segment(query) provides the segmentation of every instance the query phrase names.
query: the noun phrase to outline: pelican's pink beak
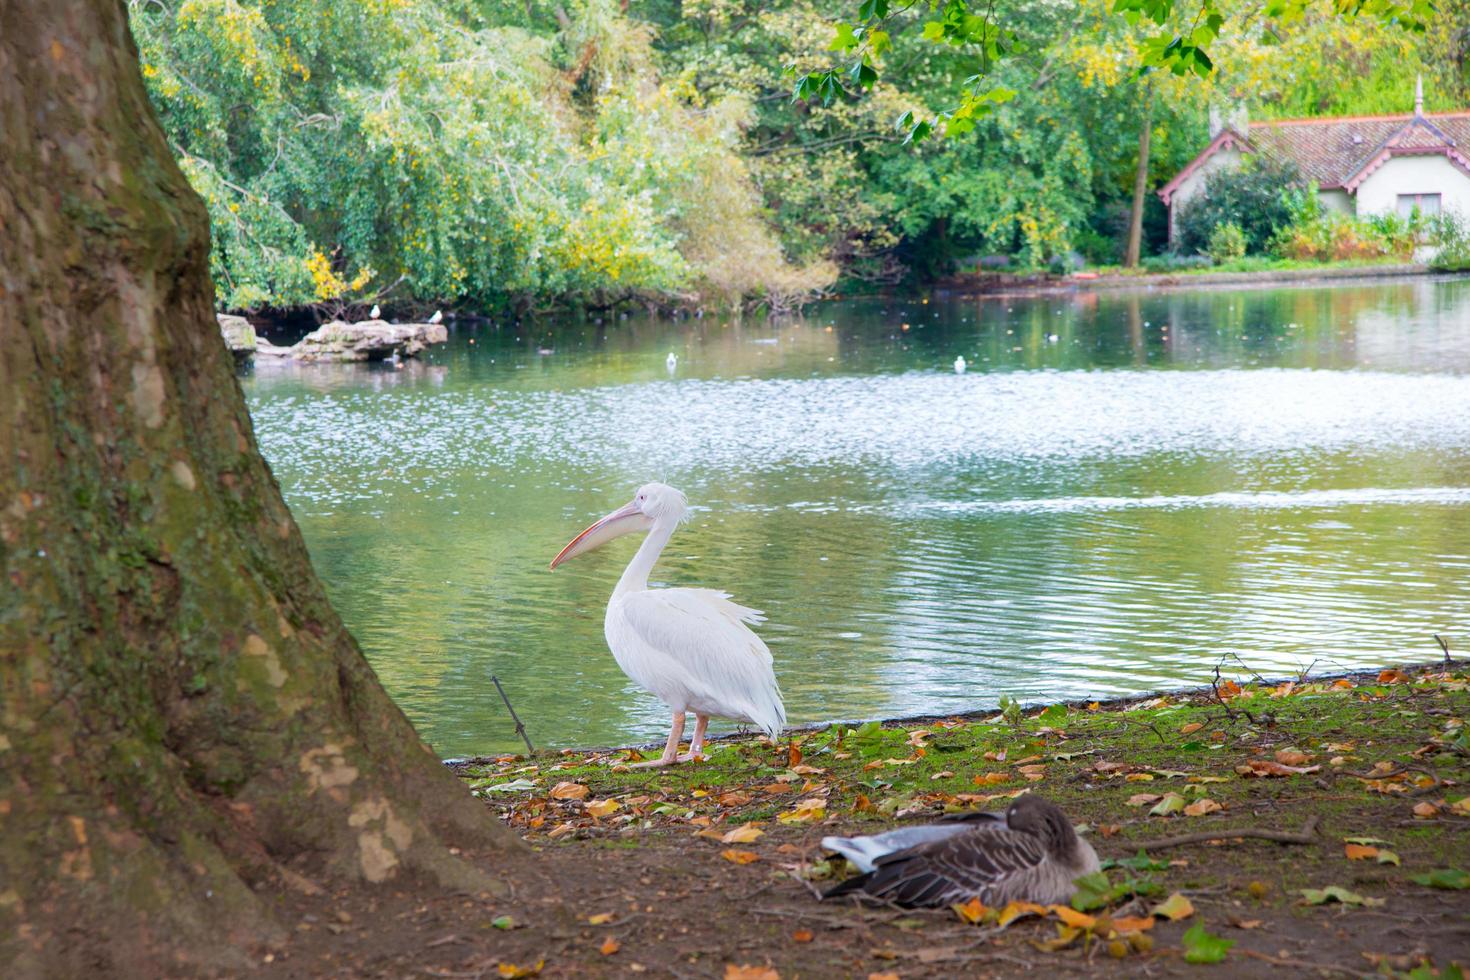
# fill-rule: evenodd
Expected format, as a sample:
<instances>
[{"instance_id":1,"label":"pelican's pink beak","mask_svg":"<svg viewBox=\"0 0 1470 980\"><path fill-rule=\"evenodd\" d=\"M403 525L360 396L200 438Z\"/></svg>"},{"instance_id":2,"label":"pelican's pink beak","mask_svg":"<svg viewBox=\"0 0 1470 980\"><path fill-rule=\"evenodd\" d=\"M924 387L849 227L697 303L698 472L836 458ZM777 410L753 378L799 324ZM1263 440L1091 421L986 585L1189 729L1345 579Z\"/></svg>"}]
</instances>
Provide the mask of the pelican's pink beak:
<instances>
[{"instance_id":1,"label":"pelican's pink beak","mask_svg":"<svg viewBox=\"0 0 1470 980\"><path fill-rule=\"evenodd\" d=\"M563 562L595 549L619 536L638 531L647 531L652 525L652 520L642 513L635 502L631 502L623 507L609 514L588 527L567 544L550 563L550 569L554 569Z\"/></svg>"}]
</instances>

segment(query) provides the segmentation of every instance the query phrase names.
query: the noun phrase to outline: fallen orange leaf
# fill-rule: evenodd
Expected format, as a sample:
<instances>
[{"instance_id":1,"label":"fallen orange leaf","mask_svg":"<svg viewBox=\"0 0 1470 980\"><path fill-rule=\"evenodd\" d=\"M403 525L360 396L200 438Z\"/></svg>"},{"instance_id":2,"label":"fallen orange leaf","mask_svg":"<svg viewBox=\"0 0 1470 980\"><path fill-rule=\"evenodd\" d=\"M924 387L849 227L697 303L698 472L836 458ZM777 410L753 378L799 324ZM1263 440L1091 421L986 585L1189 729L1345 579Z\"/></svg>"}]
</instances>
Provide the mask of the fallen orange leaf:
<instances>
[{"instance_id":1,"label":"fallen orange leaf","mask_svg":"<svg viewBox=\"0 0 1470 980\"><path fill-rule=\"evenodd\" d=\"M617 800L611 799L596 801L586 804L586 811L595 818L601 818L610 815L620 809L621 805Z\"/></svg>"},{"instance_id":2,"label":"fallen orange leaf","mask_svg":"<svg viewBox=\"0 0 1470 980\"><path fill-rule=\"evenodd\" d=\"M1142 793L1133 795L1126 801L1126 805L1136 807L1153 803L1158 801L1162 797L1158 794L1154 794Z\"/></svg>"},{"instance_id":3,"label":"fallen orange leaf","mask_svg":"<svg viewBox=\"0 0 1470 980\"><path fill-rule=\"evenodd\" d=\"M1069 906L1057 905L1051 905L1048 910L1062 922L1069 926L1086 930L1092 929L1097 923L1096 917L1073 909Z\"/></svg>"},{"instance_id":4,"label":"fallen orange leaf","mask_svg":"<svg viewBox=\"0 0 1470 980\"><path fill-rule=\"evenodd\" d=\"M613 917L613 913L599 913L588 917L589 924L594 925L602 925L611 921Z\"/></svg>"},{"instance_id":5,"label":"fallen orange leaf","mask_svg":"<svg viewBox=\"0 0 1470 980\"><path fill-rule=\"evenodd\" d=\"M556 784L549 794L551 798L561 800L580 800L586 798L591 790L585 785L568 781L564 781Z\"/></svg>"},{"instance_id":6,"label":"fallen orange leaf","mask_svg":"<svg viewBox=\"0 0 1470 980\"><path fill-rule=\"evenodd\" d=\"M1275 754L1276 761L1288 766L1300 766L1307 762L1310 757L1305 753L1293 748L1279 749Z\"/></svg>"},{"instance_id":7,"label":"fallen orange leaf","mask_svg":"<svg viewBox=\"0 0 1470 980\"><path fill-rule=\"evenodd\" d=\"M759 855L751 851L735 849L727 849L720 852L721 856L728 861L740 865L748 864L759 859Z\"/></svg>"},{"instance_id":8,"label":"fallen orange leaf","mask_svg":"<svg viewBox=\"0 0 1470 980\"><path fill-rule=\"evenodd\" d=\"M1195 722L1180 727L1179 732L1182 734L1191 734L1198 731L1204 727L1203 723Z\"/></svg>"},{"instance_id":9,"label":"fallen orange leaf","mask_svg":"<svg viewBox=\"0 0 1470 980\"><path fill-rule=\"evenodd\" d=\"M1146 931L1153 928L1156 919L1149 917L1115 917L1111 920L1114 929L1121 933Z\"/></svg>"},{"instance_id":10,"label":"fallen orange leaf","mask_svg":"<svg viewBox=\"0 0 1470 980\"><path fill-rule=\"evenodd\" d=\"M544 966L544 960L539 960L533 965L524 967L510 963L502 962L497 965L497 971L500 976L509 980L534 976L540 973Z\"/></svg>"},{"instance_id":11,"label":"fallen orange leaf","mask_svg":"<svg viewBox=\"0 0 1470 980\"><path fill-rule=\"evenodd\" d=\"M1349 843L1345 845L1345 857L1350 860L1364 860L1377 857L1379 850L1376 846L1362 845Z\"/></svg>"},{"instance_id":12,"label":"fallen orange leaf","mask_svg":"<svg viewBox=\"0 0 1470 980\"><path fill-rule=\"evenodd\" d=\"M1194 912L1194 907L1188 898L1177 892L1172 894L1163 902L1153 908L1149 914L1156 916L1163 916L1175 921L1192 916Z\"/></svg>"},{"instance_id":13,"label":"fallen orange leaf","mask_svg":"<svg viewBox=\"0 0 1470 980\"><path fill-rule=\"evenodd\" d=\"M1005 773L994 773L978 774L973 777L973 781L974 785L981 786L993 785L1010 781L1013 777Z\"/></svg>"},{"instance_id":14,"label":"fallen orange leaf","mask_svg":"<svg viewBox=\"0 0 1470 980\"><path fill-rule=\"evenodd\" d=\"M807 943L813 941L814 935L811 930L805 929L797 929L792 934L792 940L799 943Z\"/></svg>"},{"instance_id":15,"label":"fallen orange leaf","mask_svg":"<svg viewBox=\"0 0 1470 980\"><path fill-rule=\"evenodd\" d=\"M1416 818L1423 819L1427 819L1436 816L1439 812L1439 808L1433 804L1426 801L1416 804L1412 810Z\"/></svg>"},{"instance_id":16,"label":"fallen orange leaf","mask_svg":"<svg viewBox=\"0 0 1470 980\"><path fill-rule=\"evenodd\" d=\"M724 975L724 980L780 980L780 976L777 971L768 967L760 966L727 964Z\"/></svg>"},{"instance_id":17,"label":"fallen orange leaf","mask_svg":"<svg viewBox=\"0 0 1470 980\"><path fill-rule=\"evenodd\" d=\"M1188 816L1199 816L1224 809L1220 804L1208 798L1203 798L1195 802L1184 807L1184 813Z\"/></svg>"},{"instance_id":18,"label":"fallen orange leaf","mask_svg":"<svg viewBox=\"0 0 1470 980\"><path fill-rule=\"evenodd\" d=\"M973 897L968 902L951 904L951 907L958 917L966 923L973 924L980 922L984 916L987 910L977 897Z\"/></svg>"},{"instance_id":19,"label":"fallen orange leaf","mask_svg":"<svg viewBox=\"0 0 1470 980\"><path fill-rule=\"evenodd\" d=\"M750 843L763 836L764 832L752 824L747 823L727 832L720 838L723 843L732 844Z\"/></svg>"},{"instance_id":20,"label":"fallen orange leaf","mask_svg":"<svg viewBox=\"0 0 1470 980\"><path fill-rule=\"evenodd\" d=\"M609 956L615 953L620 949L621 945L619 941L613 937L608 936L599 947L599 951L605 956Z\"/></svg>"},{"instance_id":21,"label":"fallen orange leaf","mask_svg":"<svg viewBox=\"0 0 1470 980\"><path fill-rule=\"evenodd\" d=\"M1019 918L1032 915L1045 915L1048 909L1038 904L1022 901L1011 901L999 913L997 917L997 924L1002 927Z\"/></svg>"},{"instance_id":22,"label":"fallen orange leaf","mask_svg":"<svg viewBox=\"0 0 1470 980\"><path fill-rule=\"evenodd\" d=\"M793 739L788 745L787 760L788 767L793 767L801 763L803 756L800 749Z\"/></svg>"},{"instance_id":23,"label":"fallen orange leaf","mask_svg":"<svg viewBox=\"0 0 1470 980\"><path fill-rule=\"evenodd\" d=\"M891 972L870 972L867 977L867 980L900 980L898 973L889 971Z\"/></svg>"}]
</instances>

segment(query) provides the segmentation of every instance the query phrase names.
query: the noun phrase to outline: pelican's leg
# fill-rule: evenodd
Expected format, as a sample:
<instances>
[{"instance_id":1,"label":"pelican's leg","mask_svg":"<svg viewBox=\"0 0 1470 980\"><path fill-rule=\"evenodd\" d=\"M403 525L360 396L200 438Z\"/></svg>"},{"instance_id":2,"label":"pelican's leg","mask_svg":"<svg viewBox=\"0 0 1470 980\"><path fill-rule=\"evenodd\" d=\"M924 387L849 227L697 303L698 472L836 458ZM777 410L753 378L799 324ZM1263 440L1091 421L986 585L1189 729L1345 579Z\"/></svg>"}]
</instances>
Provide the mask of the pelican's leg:
<instances>
[{"instance_id":1,"label":"pelican's leg","mask_svg":"<svg viewBox=\"0 0 1470 980\"><path fill-rule=\"evenodd\" d=\"M685 723L685 711L676 709L673 714L671 731L663 753L659 759L632 764L629 768L641 768L665 766L674 763L678 757L677 751L682 736Z\"/></svg>"},{"instance_id":2,"label":"pelican's leg","mask_svg":"<svg viewBox=\"0 0 1470 980\"><path fill-rule=\"evenodd\" d=\"M677 757L680 762L692 761L701 757L707 725L710 717L705 714L695 713L696 725L691 740L689 753Z\"/></svg>"}]
</instances>

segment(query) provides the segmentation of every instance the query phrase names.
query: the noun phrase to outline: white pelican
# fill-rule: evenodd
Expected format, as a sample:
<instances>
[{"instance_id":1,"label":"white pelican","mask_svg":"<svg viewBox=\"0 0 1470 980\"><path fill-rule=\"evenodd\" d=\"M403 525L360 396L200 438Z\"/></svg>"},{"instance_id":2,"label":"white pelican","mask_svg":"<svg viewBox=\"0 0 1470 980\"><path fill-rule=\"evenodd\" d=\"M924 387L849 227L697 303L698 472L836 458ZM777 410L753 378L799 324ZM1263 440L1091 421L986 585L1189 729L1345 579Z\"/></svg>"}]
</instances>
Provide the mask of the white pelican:
<instances>
[{"instance_id":1,"label":"white pelican","mask_svg":"<svg viewBox=\"0 0 1470 980\"><path fill-rule=\"evenodd\" d=\"M1028 793L1015 801L1005 813L957 814L955 822L907 827L877 835L850 838L826 837L821 846L840 853L864 872L824 892L823 899L852 894L905 906L940 906L977 898L986 906L1001 907L1014 900L1056 905L1067 901L1075 891L1074 878L1099 870L1100 863L1092 847L1077 835L1071 822L1057 806L1037 796Z\"/></svg>"},{"instance_id":2,"label":"white pelican","mask_svg":"<svg viewBox=\"0 0 1470 980\"><path fill-rule=\"evenodd\" d=\"M666 367L668 372L672 374L676 371L678 362L677 355L672 351L668 353L666 360Z\"/></svg>"},{"instance_id":3,"label":"white pelican","mask_svg":"<svg viewBox=\"0 0 1470 980\"><path fill-rule=\"evenodd\" d=\"M957 357L953 363L954 370L956 374L961 374L965 373L968 364L962 355Z\"/></svg>"},{"instance_id":4,"label":"white pelican","mask_svg":"<svg viewBox=\"0 0 1470 980\"><path fill-rule=\"evenodd\" d=\"M436 309L436 312L426 321L431 324L437 324L443 321L443 316L442 311Z\"/></svg>"},{"instance_id":5,"label":"white pelican","mask_svg":"<svg viewBox=\"0 0 1470 980\"><path fill-rule=\"evenodd\" d=\"M379 319L381 314L379 305L374 304L369 312L369 319Z\"/></svg>"},{"instance_id":6,"label":"white pelican","mask_svg":"<svg viewBox=\"0 0 1470 980\"><path fill-rule=\"evenodd\" d=\"M662 756L640 766L661 766L697 758L701 751L709 718L714 715L752 724L774 738L785 724L785 713L768 648L746 624L762 622L763 613L731 602L727 593L701 588L649 588L648 577L665 545L688 512L685 494L663 483L649 483L639 488L632 501L583 530L551 561L551 568L630 532L648 533L614 590L605 615L605 637L618 665L630 678L672 707L672 728ZM695 713L696 723L688 755L677 754L688 711Z\"/></svg>"}]
</instances>

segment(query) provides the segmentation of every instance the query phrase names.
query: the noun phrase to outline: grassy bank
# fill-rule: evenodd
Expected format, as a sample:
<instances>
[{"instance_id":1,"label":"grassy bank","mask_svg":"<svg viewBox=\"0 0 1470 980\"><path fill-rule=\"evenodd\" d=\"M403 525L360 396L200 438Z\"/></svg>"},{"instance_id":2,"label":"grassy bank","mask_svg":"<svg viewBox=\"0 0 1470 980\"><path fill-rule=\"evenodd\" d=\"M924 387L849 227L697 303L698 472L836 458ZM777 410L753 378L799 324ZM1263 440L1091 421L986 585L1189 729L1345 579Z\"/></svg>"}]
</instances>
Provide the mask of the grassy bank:
<instances>
[{"instance_id":1,"label":"grassy bank","mask_svg":"<svg viewBox=\"0 0 1470 980\"><path fill-rule=\"evenodd\" d=\"M524 956L546 957L545 971L612 976L639 967L668 975L719 976L746 964L792 976L950 976L980 968L1000 976L1040 968L1073 973L1085 963L1104 973L1187 972L1208 959L1226 962L1231 975L1264 975L1288 968L1352 975L1387 973L1451 977L1451 962L1470 962L1470 728L1470 674L1461 663L1274 684L1239 676L1200 690L1138 701L1023 710L1013 705L992 716L836 727L800 733L775 745L762 738L732 738L711 745L707 762L661 770L631 770L638 750L503 757L456 764L471 788L525 837L577 896L570 924L538 946L529 920ZM812 892L848 872L818 847L823 834L871 831L971 807L997 809L1026 791L1044 794L1086 827L1108 870L1074 901L1082 913L1030 910L1002 926L998 910L903 911L817 903ZM1241 830L1277 832L1298 843L1238 837Z\"/></svg>"}]
</instances>

